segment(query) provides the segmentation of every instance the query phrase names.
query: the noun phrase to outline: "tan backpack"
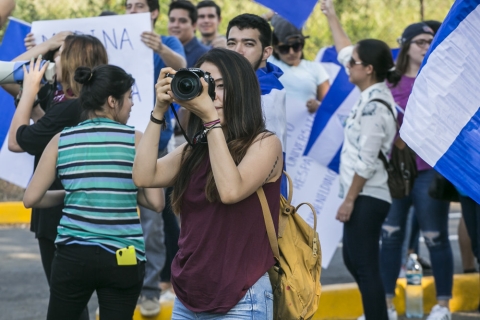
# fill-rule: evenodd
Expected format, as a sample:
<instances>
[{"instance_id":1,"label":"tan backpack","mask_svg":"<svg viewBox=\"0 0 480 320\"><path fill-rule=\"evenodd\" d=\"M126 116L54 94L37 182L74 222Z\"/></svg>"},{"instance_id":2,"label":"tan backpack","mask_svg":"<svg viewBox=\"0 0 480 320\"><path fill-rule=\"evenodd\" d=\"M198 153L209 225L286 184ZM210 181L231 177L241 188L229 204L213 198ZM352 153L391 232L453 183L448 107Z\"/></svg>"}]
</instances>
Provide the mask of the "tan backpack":
<instances>
[{"instance_id":1,"label":"tan backpack","mask_svg":"<svg viewBox=\"0 0 480 320\"><path fill-rule=\"evenodd\" d=\"M257 194L260 200L265 221L267 232L274 256L277 262L268 272L270 277L274 298L274 320L312 319L318 308L321 290L320 278L321 270L321 251L318 233L316 232L317 216L314 207L308 203L302 203L296 207L291 205L293 190L291 178L284 171L289 183L289 189L288 200L281 196L278 239L275 233L274 225L266 197L263 188L257 189ZM296 212L304 204L308 205L312 210L314 218L314 228L310 227Z\"/></svg>"}]
</instances>

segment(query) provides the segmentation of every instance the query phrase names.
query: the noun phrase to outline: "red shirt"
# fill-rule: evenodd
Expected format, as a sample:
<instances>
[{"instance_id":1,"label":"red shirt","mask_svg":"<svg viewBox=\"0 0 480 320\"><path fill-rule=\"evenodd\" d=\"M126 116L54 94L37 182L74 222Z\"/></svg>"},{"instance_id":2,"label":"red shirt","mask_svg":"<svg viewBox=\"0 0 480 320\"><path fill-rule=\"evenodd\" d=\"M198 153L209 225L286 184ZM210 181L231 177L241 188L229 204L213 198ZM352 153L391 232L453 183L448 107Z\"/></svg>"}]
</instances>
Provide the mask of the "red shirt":
<instances>
[{"instance_id":1,"label":"red shirt","mask_svg":"<svg viewBox=\"0 0 480 320\"><path fill-rule=\"evenodd\" d=\"M198 168L194 170L182 200L181 213L181 230L178 244L179 250L172 263L172 284L178 299L191 311L196 312L226 313L239 302L246 293L275 262L268 238L260 202L256 193L237 203L228 205L217 202L211 203L206 199L205 188L208 174L211 169L208 153ZM278 215L280 207L280 178L276 182L267 184L263 186L273 218L275 228L278 228Z\"/></svg>"}]
</instances>

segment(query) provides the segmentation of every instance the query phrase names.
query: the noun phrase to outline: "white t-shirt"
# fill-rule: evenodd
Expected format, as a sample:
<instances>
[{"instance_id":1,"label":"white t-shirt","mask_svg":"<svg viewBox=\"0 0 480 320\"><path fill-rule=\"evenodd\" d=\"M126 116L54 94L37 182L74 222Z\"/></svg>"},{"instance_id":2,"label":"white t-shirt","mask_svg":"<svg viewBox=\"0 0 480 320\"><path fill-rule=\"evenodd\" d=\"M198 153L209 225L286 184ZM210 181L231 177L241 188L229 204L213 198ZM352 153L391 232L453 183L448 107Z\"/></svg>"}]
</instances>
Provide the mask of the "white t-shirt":
<instances>
[{"instance_id":1,"label":"white t-shirt","mask_svg":"<svg viewBox=\"0 0 480 320\"><path fill-rule=\"evenodd\" d=\"M291 99L299 101L304 101L305 105L308 100L317 98L317 87L321 84L329 79L328 73L320 63L302 59L298 66L290 66L280 60L278 60L272 56L267 60L270 62L278 66L284 73L280 80L286 90L287 100Z\"/></svg>"}]
</instances>

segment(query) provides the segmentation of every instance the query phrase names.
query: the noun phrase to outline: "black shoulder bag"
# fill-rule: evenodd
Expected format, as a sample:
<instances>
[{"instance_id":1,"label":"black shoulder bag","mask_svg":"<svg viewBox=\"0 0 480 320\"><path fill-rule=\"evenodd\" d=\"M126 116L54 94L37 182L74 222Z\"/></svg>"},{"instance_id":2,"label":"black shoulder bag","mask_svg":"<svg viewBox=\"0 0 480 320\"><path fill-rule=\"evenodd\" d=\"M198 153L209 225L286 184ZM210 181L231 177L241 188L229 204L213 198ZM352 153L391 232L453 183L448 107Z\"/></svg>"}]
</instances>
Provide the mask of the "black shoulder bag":
<instances>
[{"instance_id":1,"label":"black shoulder bag","mask_svg":"<svg viewBox=\"0 0 480 320\"><path fill-rule=\"evenodd\" d=\"M403 149L398 148L394 142L392 149L391 157L389 161L380 149L378 157L382 162L388 174L388 184L391 196L398 199L408 196L413 187L414 181L417 176L416 155L411 148L406 145ZM370 102L379 102L386 106L390 112L397 126L397 132L399 127L391 106L386 101L379 99L375 99Z\"/></svg>"}]
</instances>

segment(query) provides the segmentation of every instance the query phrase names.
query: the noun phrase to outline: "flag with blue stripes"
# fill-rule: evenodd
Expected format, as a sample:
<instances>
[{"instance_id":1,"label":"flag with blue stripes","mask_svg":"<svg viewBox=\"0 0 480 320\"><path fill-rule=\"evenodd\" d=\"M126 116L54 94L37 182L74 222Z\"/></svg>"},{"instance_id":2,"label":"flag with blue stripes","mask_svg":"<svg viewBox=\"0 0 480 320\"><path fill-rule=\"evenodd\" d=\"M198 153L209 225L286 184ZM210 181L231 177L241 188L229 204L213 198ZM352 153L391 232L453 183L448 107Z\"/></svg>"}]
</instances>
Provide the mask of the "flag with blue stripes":
<instances>
[{"instance_id":1,"label":"flag with blue stripes","mask_svg":"<svg viewBox=\"0 0 480 320\"><path fill-rule=\"evenodd\" d=\"M10 21L4 35L2 43L0 46L0 61L9 61L26 51L26 49L23 41L26 35L30 32L31 26L23 21L14 18L10 18ZM1 108L0 117L0 146L3 145L15 110L14 98L1 88L0 89L0 104Z\"/></svg>"},{"instance_id":2,"label":"flag with blue stripes","mask_svg":"<svg viewBox=\"0 0 480 320\"><path fill-rule=\"evenodd\" d=\"M274 11L294 25L299 29L301 29L307 20L313 10L318 0L308 0L296 1L293 4L292 1L284 0L255 0L256 2L265 6L269 8Z\"/></svg>"},{"instance_id":3,"label":"flag with blue stripes","mask_svg":"<svg viewBox=\"0 0 480 320\"><path fill-rule=\"evenodd\" d=\"M480 74L480 0L457 0L452 7L437 34L425 57L408 102L400 134L403 140L423 159L470 197L480 204L480 135L479 129L480 123L480 90L476 89Z\"/></svg>"},{"instance_id":4,"label":"flag with blue stripes","mask_svg":"<svg viewBox=\"0 0 480 320\"><path fill-rule=\"evenodd\" d=\"M343 142L344 134L344 123L351 109L358 99L360 92L354 85L350 83L344 67L337 61L337 53L335 47L331 47L323 48L317 55L316 61L321 62L329 74L330 78L330 88L327 94L324 98L316 114L312 127L309 139L303 154L314 159L319 163L338 173L340 161L340 154Z\"/></svg>"}]
</instances>

